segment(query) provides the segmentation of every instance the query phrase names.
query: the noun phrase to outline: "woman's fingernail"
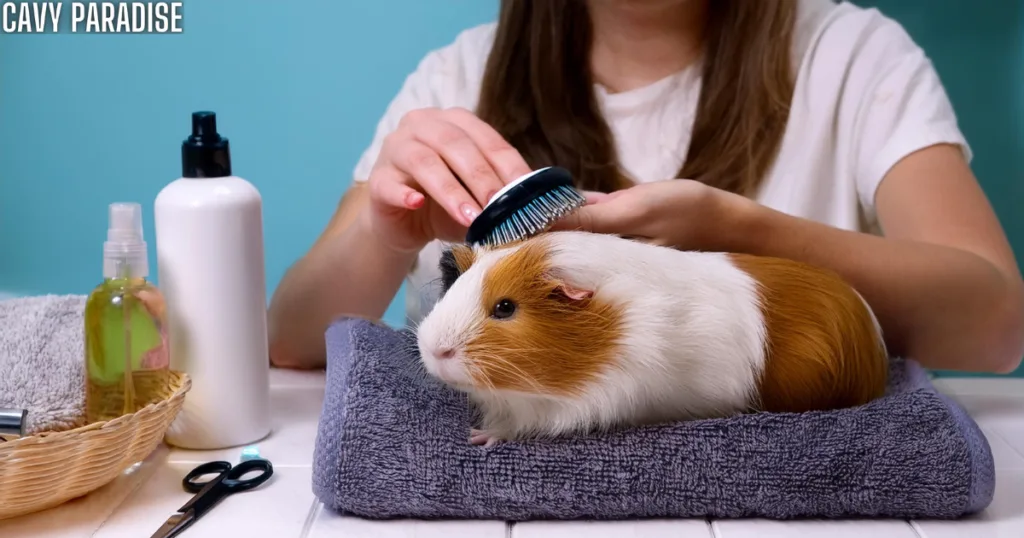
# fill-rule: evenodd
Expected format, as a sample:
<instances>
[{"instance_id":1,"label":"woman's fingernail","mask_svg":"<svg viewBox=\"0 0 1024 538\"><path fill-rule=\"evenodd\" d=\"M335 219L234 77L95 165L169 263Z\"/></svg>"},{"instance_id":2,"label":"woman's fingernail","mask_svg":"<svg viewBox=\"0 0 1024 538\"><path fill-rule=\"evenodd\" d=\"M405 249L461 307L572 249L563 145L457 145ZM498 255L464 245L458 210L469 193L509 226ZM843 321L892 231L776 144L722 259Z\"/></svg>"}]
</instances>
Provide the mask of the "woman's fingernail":
<instances>
[{"instance_id":1,"label":"woman's fingernail","mask_svg":"<svg viewBox=\"0 0 1024 538\"><path fill-rule=\"evenodd\" d=\"M471 222L477 217L479 213L474 207L467 203L461 206L460 209L462 213L466 218L467 222Z\"/></svg>"},{"instance_id":2,"label":"woman's fingernail","mask_svg":"<svg viewBox=\"0 0 1024 538\"><path fill-rule=\"evenodd\" d=\"M406 203L408 207L413 208L417 208L423 200L423 194L416 192L411 192L406 195Z\"/></svg>"}]
</instances>

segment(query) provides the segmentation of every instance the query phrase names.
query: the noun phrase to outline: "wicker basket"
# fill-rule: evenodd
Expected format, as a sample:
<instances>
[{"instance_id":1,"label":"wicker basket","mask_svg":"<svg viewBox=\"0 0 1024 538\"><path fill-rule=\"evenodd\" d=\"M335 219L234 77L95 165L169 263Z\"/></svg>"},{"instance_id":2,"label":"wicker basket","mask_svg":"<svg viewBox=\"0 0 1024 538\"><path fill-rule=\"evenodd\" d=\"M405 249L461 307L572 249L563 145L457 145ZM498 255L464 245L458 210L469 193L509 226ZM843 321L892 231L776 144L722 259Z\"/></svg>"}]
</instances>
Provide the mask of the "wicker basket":
<instances>
[{"instance_id":1,"label":"wicker basket","mask_svg":"<svg viewBox=\"0 0 1024 538\"><path fill-rule=\"evenodd\" d=\"M169 383L162 389L161 400L137 411L106 422L97 422L62 432L48 432L0 443L0 520L47 509L89 493L109 483L129 467L146 459L157 447L181 408L186 393L191 387L190 378L185 373L171 372Z\"/></svg>"}]
</instances>

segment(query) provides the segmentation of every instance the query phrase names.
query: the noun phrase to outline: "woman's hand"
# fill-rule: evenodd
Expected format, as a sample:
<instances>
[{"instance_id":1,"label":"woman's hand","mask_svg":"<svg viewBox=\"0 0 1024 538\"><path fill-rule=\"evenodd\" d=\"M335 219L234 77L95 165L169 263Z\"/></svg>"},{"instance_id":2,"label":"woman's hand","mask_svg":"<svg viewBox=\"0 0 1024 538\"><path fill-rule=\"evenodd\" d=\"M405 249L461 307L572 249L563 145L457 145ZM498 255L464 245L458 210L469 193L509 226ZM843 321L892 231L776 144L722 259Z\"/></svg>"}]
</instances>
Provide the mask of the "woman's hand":
<instances>
[{"instance_id":1,"label":"woman's hand","mask_svg":"<svg viewBox=\"0 0 1024 538\"><path fill-rule=\"evenodd\" d=\"M466 110L423 109L408 113L383 141L370 176L347 191L328 225L309 252L287 271L275 291L268 314L271 360L274 365L293 367L322 367L325 360L324 332L331 321L341 314L379 319L383 315L423 247L432 239L463 240L468 225L496 190L530 170L521 155L488 125ZM337 285L339 278L351 285Z\"/></svg>"},{"instance_id":2,"label":"woman's hand","mask_svg":"<svg viewBox=\"0 0 1024 538\"><path fill-rule=\"evenodd\" d=\"M588 204L554 224L552 230L577 230L618 235L673 248L689 250L729 250L730 222L736 222L754 209L755 203L743 197L691 180L676 179L642 184L606 195L588 196Z\"/></svg>"},{"instance_id":3,"label":"woman's hand","mask_svg":"<svg viewBox=\"0 0 1024 538\"><path fill-rule=\"evenodd\" d=\"M521 155L487 124L465 109L422 109L410 112L401 121L397 129L386 138L369 178L370 196L369 211L363 212L370 230L383 242L394 249L408 252L417 251L433 239L462 241L468 227L491 197L507 183L531 170Z\"/></svg>"}]
</instances>

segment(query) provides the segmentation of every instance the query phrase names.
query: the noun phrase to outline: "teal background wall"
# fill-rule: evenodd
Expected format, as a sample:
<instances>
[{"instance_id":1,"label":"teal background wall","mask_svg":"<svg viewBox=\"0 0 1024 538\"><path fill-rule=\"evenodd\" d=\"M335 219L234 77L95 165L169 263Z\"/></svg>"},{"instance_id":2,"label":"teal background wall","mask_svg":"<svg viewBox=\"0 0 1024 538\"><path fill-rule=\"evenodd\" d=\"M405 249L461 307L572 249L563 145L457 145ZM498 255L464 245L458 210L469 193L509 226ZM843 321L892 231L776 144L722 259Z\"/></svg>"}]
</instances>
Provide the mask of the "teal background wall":
<instances>
[{"instance_id":1,"label":"teal background wall","mask_svg":"<svg viewBox=\"0 0 1024 538\"><path fill-rule=\"evenodd\" d=\"M192 110L216 110L220 132L231 140L234 173L251 181L263 194L268 299L288 266L308 249L325 225L351 179L351 170L372 136L377 121L407 75L428 50L447 44L464 28L494 19L498 3L478 0L423 1L419 0L184 0L183 34L149 35L92 35L86 34L0 35L0 293L19 295L50 293L88 293L102 278L102 248L107 226L107 204L118 200L142 203L152 272L156 273L152 203L162 186L180 176L180 143L189 133ZM386 317L390 323L403 323L402 300L395 300Z\"/></svg>"},{"instance_id":2,"label":"teal background wall","mask_svg":"<svg viewBox=\"0 0 1024 538\"><path fill-rule=\"evenodd\" d=\"M139 201L145 209L145 230L155 268L151 204L160 188L180 175L180 142L187 134L192 110L216 110L222 133L231 139L235 172L253 182L263 194L269 297L286 268L312 244L350 181L351 169L370 138L379 117L407 74L428 50L448 44L461 29L494 19L498 5L495 0L376 0L372 2L235 0L185 1L183 35L0 35L0 294L86 293L100 280L108 203L115 201ZM974 166L1022 260L1024 249L1024 81L1024 3L1017 0L859 0L898 19L933 58L976 155ZM396 299L385 318L394 325L402 322L401 301Z\"/></svg>"}]
</instances>

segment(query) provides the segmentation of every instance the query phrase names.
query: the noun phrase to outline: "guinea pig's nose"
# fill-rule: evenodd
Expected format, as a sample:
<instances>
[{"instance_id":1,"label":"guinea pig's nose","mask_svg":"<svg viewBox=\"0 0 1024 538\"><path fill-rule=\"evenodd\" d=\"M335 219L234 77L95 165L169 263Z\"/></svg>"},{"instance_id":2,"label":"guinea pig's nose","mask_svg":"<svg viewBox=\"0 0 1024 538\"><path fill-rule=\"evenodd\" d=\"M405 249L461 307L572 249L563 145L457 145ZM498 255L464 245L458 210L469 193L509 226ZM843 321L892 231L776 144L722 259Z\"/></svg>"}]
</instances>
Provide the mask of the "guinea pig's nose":
<instances>
[{"instance_id":1,"label":"guinea pig's nose","mask_svg":"<svg viewBox=\"0 0 1024 538\"><path fill-rule=\"evenodd\" d=\"M453 348L440 348L436 354L437 358L442 359L451 359L455 353Z\"/></svg>"}]
</instances>

